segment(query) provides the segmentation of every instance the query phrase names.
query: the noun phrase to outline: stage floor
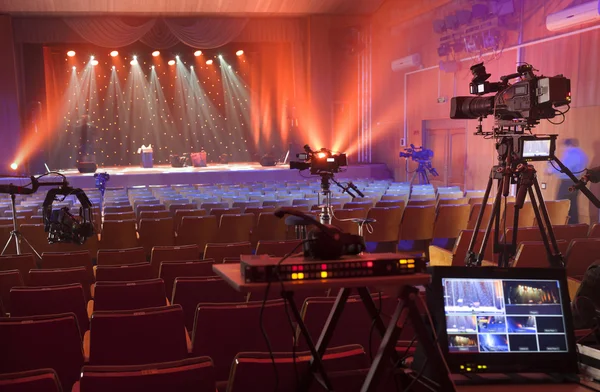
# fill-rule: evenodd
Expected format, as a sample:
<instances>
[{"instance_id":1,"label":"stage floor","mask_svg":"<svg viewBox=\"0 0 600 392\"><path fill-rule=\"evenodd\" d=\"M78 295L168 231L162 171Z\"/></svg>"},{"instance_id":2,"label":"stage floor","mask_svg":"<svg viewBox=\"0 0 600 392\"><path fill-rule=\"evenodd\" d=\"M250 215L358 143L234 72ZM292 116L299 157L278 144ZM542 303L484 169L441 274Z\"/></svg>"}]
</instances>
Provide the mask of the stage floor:
<instances>
[{"instance_id":1,"label":"stage floor","mask_svg":"<svg viewBox=\"0 0 600 392\"><path fill-rule=\"evenodd\" d=\"M185 184L238 183L268 181L297 181L309 176L308 172L301 173L297 170L290 170L288 165L269 167L264 167L254 161L244 163L218 164L210 164L206 167L198 168L190 167L176 168L166 165L158 165L151 168L144 168L136 166L116 167L99 167L97 172L106 172L111 175L107 187L123 187L141 185L162 185ZM391 173L385 164L359 164L347 166L345 172L337 174L336 178L345 179L371 178L376 179L391 179ZM67 177L71 186L79 188L93 188L95 184L93 173L82 174L75 169L59 171ZM23 182L8 178L0 178L0 184L7 184L12 183L19 185Z\"/></svg>"}]
</instances>

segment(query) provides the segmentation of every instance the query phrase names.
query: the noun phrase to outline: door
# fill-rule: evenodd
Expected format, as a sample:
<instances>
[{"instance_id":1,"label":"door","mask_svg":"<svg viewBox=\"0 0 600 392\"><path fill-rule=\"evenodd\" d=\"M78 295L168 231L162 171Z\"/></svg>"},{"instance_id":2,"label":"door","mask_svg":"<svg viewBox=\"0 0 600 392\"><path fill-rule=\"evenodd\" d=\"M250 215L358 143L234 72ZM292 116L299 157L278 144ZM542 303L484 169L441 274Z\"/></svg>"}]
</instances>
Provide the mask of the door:
<instances>
[{"instance_id":1,"label":"door","mask_svg":"<svg viewBox=\"0 0 600 392\"><path fill-rule=\"evenodd\" d=\"M459 186L464 190L465 182L466 156L466 133L464 128L454 129L429 129L425 128L423 134L423 145L434 152L434 156L432 160L432 165L440 176L434 177L430 176L430 182L436 186Z\"/></svg>"}]
</instances>

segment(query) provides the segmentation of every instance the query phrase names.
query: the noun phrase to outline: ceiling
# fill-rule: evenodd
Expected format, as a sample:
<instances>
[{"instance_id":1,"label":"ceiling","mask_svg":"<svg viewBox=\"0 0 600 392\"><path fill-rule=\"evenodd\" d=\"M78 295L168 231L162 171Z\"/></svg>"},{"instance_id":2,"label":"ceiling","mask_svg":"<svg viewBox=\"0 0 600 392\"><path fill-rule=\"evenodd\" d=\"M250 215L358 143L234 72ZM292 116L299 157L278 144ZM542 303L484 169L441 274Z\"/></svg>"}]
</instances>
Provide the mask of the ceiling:
<instances>
[{"instance_id":1,"label":"ceiling","mask_svg":"<svg viewBox=\"0 0 600 392\"><path fill-rule=\"evenodd\" d=\"M0 0L0 13L18 15L42 15L53 16L119 14L157 15L183 16L209 14L216 14L228 16L253 16L330 14L347 14L358 15L373 14L385 0Z\"/></svg>"}]
</instances>

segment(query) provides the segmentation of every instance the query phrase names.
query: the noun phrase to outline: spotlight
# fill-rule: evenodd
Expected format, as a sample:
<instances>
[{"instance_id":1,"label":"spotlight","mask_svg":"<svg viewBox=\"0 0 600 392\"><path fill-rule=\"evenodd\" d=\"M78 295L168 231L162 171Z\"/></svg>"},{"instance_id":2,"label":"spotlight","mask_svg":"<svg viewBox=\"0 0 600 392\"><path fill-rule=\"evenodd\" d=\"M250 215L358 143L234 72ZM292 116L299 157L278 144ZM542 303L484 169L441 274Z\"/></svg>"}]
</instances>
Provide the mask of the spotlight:
<instances>
[{"instance_id":1,"label":"spotlight","mask_svg":"<svg viewBox=\"0 0 600 392\"><path fill-rule=\"evenodd\" d=\"M111 57L117 57L119 54L119 52L115 50L113 51L111 51L110 54Z\"/></svg>"},{"instance_id":2,"label":"spotlight","mask_svg":"<svg viewBox=\"0 0 600 392\"><path fill-rule=\"evenodd\" d=\"M168 63L168 65L172 66L175 65L175 60L169 60Z\"/></svg>"},{"instance_id":3,"label":"spotlight","mask_svg":"<svg viewBox=\"0 0 600 392\"><path fill-rule=\"evenodd\" d=\"M202 51L200 50L198 50L194 52L194 56L195 56L197 57L202 55Z\"/></svg>"},{"instance_id":4,"label":"spotlight","mask_svg":"<svg viewBox=\"0 0 600 392\"><path fill-rule=\"evenodd\" d=\"M236 52L236 56L241 56L245 53L244 52L243 50L239 50L237 51Z\"/></svg>"},{"instance_id":5,"label":"spotlight","mask_svg":"<svg viewBox=\"0 0 600 392\"><path fill-rule=\"evenodd\" d=\"M113 70L117 69L116 68L113 64L112 69Z\"/></svg>"},{"instance_id":6,"label":"spotlight","mask_svg":"<svg viewBox=\"0 0 600 392\"><path fill-rule=\"evenodd\" d=\"M208 59L206 62L207 65L209 65L213 64L213 60L212 59Z\"/></svg>"},{"instance_id":7,"label":"spotlight","mask_svg":"<svg viewBox=\"0 0 600 392\"><path fill-rule=\"evenodd\" d=\"M90 61L93 61L95 58L95 56L93 55L90 56Z\"/></svg>"},{"instance_id":8,"label":"spotlight","mask_svg":"<svg viewBox=\"0 0 600 392\"><path fill-rule=\"evenodd\" d=\"M138 57L134 55L133 57L133 61L132 59L130 63L132 65L137 65L138 63L137 58Z\"/></svg>"},{"instance_id":9,"label":"spotlight","mask_svg":"<svg viewBox=\"0 0 600 392\"><path fill-rule=\"evenodd\" d=\"M76 52L72 50L71 50L67 52L67 56L70 57L72 57L76 55Z\"/></svg>"},{"instance_id":10,"label":"spotlight","mask_svg":"<svg viewBox=\"0 0 600 392\"><path fill-rule=\"evenodd\" d=\"M99 64L98 60L92 60L91 63L92 66L95 66Z\"/></svg>"},{"instance_id":11,"label":"spotlight","mask_svg":"<svg viewBox=\"0 0 600 392\"><path fill-rule=\"evenodd\" d=\"M192 69L194 68L193 65L192 66L191 64L190 69L194 70Z\"/></svg>"},{"instance_id":12,"label":"spotlight","mask_svg":"<svg viewBox=\"0 0 600 392\"><path fill-rule=\"evenodd\" d=\"M13 162L10 166L11 169L13 170L17 170L18 168L18 164L15 162Z\"/></svg>"},{"instance_id":13,"label":"spotlight","mask_svg":"<svg viewBox=\"0 0 600 392\"><path fill-rule=\"evenodd\" d=\"M219 59L222 59L223 57L220 53L218 56Z\"/></svg>"},{"instance_id":14,"label":"spotlight","mask_svg":"<svg viewBox=\"0 0 600 392\"><path fill-rule=\"evenodd\" d=\"M151 69L155 69L155 66L153 65L152 64Z\"/></svg>"},{"instance_id":15,"label":"spotlight","mask_svg":"<svg viewBox=\"0 0 600 392\"><path fill-rule=\"evenodd\" d=\"M179 55L177 55L175 56L176 60L179 60Z\"/></svg>"},{"instance_id":16,"label":"spotlight","mask_svg":"<svg viewBox=\"0 0 600 392\"><path fill-rule=\"evenodd\" d=\"M74 66L71 68L75 71L76 70L76 66Z\"/></svg>"},{"instance_id":17,"label":"spotlight","mask_svg":"<svg viewBox=\"0 0 600 392\"><path fill-rule=\"evenodd\" d=\"M158 57L160 55L160 51L156 50L157 51L153 51L152 54L153 57Z\"/></svg>"}]
</instances>

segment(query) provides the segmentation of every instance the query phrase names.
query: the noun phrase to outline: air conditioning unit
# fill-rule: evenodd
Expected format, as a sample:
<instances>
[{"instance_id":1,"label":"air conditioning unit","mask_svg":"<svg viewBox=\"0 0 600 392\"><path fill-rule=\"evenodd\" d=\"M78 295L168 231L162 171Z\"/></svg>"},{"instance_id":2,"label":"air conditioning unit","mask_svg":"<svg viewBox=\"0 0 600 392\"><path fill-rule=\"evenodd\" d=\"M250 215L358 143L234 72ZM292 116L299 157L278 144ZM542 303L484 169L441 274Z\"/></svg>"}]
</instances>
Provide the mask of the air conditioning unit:
<instances>
[{"instance_id":1,"label":"air conditioning unit","mask_svg":"<svg viewBox=\"0 0 600 392\"><path fill-rule=\"evenodd\" d=\"M391 63L391 67L394 72L398 72L409 68L421 66L421 58L419 53L415 53L400 59L393 60Z\"/></svg>"},{"instance_id":2,"label":"air conditioning unit","mask_svg":"<svg viewBox=\"0 0 600 392\"><path fill-rule=\"evenodd\" d=\"M587 2L577 6L570 7L556 13L550 14L546 17L546 26L549 31L558 31L570 28L582 24L600 21L600 0L595 0L593 1Z\"/></svg>"}]
</instances>

